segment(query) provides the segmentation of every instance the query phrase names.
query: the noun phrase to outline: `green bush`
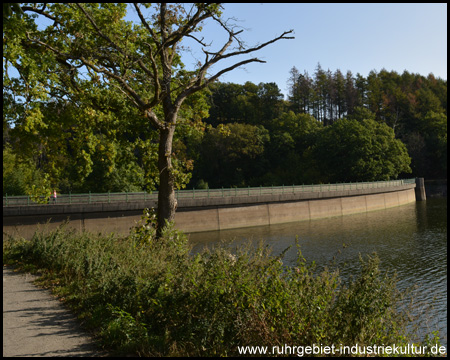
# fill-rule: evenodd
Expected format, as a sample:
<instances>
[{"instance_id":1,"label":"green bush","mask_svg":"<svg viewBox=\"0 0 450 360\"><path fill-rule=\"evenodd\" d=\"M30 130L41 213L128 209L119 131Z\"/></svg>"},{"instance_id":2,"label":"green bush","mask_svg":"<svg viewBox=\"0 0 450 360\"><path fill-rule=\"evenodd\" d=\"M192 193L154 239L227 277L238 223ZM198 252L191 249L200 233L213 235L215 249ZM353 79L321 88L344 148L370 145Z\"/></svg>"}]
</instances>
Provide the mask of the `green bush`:
<instances>
[{"instance_id":1,"label":"green bush","mask_svg":"<svg viewBox=\"0 0 450 360\"><path fill-rule=\"evenodd\" d=\"M378 267L379 260L375 254L361 261L361 273L345 282L340 279L338 271L324 270L320 272L306 262L299 251L296 267L287 267L282 264L283 255L272 256L269 249L260 243L256 248L249 245L231 251L228 247L222 246L193 255L186 236L168 226L162 240L154 240L154 216L148 213L143 222L127 237L81 234L61 228L47 235L37 232L30 241L11 239L4 241L3 250L4 263L20 265L31 264L44 271L44 283L55 285L54 290L76 310L85 324L98 332L107 348L123 353L145 356L226 356L239 355L238 346L256 345L267 346L326 344L362 345L387 344L405 345L412 340L406 331L407 313L398 312L396 306L401 296L395 289L395 278L381 273Z\"/></svg>"}]
</instances>

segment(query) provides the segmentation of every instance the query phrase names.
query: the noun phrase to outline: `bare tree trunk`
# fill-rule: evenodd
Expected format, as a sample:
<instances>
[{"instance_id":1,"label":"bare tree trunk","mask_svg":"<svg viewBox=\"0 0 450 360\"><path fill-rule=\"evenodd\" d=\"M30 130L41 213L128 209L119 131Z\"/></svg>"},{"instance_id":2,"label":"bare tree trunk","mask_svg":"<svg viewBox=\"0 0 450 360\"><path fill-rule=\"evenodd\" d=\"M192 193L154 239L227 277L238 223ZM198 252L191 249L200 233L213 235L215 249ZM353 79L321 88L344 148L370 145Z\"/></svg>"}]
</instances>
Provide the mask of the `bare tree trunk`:
<instances>
[{"instance_id":1,"label":"bare tree trunk","mask_svg":"<svg viewBox=\"0 0 450 360\"><path fill-rule=\"evenodd\" d=\"M172 144L175 127L174 125L169 125L164 129L160 130L159 150L158 154L159 184L157 218L158 223L156 237L161 238L163 228L166 226L166 221L170 222L174 220L177 203L175 196L175 187L172 164L171 162L172 150Z\"/></svg>"}]
</instances>

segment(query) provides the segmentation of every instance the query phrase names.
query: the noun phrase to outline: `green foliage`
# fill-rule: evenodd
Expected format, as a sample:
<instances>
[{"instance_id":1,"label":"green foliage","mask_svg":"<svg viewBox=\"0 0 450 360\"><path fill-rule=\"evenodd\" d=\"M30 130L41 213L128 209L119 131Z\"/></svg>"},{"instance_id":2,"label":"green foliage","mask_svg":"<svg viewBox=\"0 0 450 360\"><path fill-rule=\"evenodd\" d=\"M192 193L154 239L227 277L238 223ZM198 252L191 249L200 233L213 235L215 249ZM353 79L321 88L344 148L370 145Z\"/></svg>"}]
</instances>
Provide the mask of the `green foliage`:
<instances>
[{"instance_id":1,"label":"green foliage","mask_svg":"<svg viewBox=\"0 0 450 360\"><path fill-rule=\"evenodd\" d=\"M398 139L407 146L413 176L443 178L447 172L447 82L432 75L424 76L407 72L372 71L366 78L358 74L325 71L319 63L313 75L301 73L294 67L289 74L289 96L286 102L276 83L240 84L213 82L207 88L193 93L180 104L173 143L171 172L175 188L181 189L205 181L212 187L275 185L351 180L373 180L400 177L409 172L408 160ZM74 4L24 4L24 12L17 4L5 3L3 35L3 117L4 143L8 144L17 164L28 164L37 175L30 176L26 167L16 166L17 175L8 170L3 193L26 193L26 186L40 188L44 173L52 185L64 192L156 190L159 186L158 153L158 127L147 118L136 102L149 103L155 95L157 83L162 84L161 48L157 49L161 37L160 30L149 33L144 24L126 21L127 4L90 3L82 5L93 21L88 20L82 9ZM191 72L181 61L182 46L176 47L175 42L166 49L170 64L172 104L204 67L198 64ZM344 119L362 121L370 119L388 126L394 131L396 142L380 125L376 131L369 124L367 131L356 128L359 139L352 135L331 137L327 128ZM172 34L190 23L192 15L183 4L169 4L166 8L166 27ZM150 28L160 29L160 4L144 4ZM204 16L220 16L222 4L197 3L191 8ZM166 120L161 97L151 109L159 120ZM201 21L191 31L203 31ZM204 121L212 126L207 134ZM335 169L338 164L347 164L341 170ZM348 141L359 149L344 145ZM385 150L389 159L380 155ZM44 19L37 25L36 17ZM124 81L130 89L123 88Z\"/></svg>"},{"instance_id":2,"label":"green foliage","mask_svg":"<svg viewBox=\"0 0 450 360\"><path fill-rule=\"evenodd\" d=\"M446 178L447 174L447 115L442 112L438 113L431 111L425 114L423 126L421 133L423 133L426 146L429 156L427 165L429 167L427 172L438 178Z\"/></svg>"},{"instance_id":3,"label":"green foliage","mask_svg":"<svg viewBox=\"0 0 450 360\"><path fill-rule=\"evenodd\" d=\"M35 168L33 162L21 162L11 149L10 146L6 146L3 150L3 195L13 196L16 195L25 195L29 193L32 188L49 188L48 180L45 176L43 176L41 171ZM41 195L48 194L46 193Z\"/></svg>"},{"instance_id":4,"label":"green foliage","mask_svg":"<svg viewBox=\"0 0 450 360\"><path fill-rule=\"evenodd\" d=\"M168 226L162 239L155 239L156 217L153 212L148 211L129 237L103 236L66 230L62 227L48 234L36 233L30 241L9 238L3 242L3 262L28 268L32 265L43 273L42 281L49 285L75 309L86 325L95 329L108 349L118 351L120 355L161 356L228 356L239 355L237 347L252 344L332 344L361 345L386 344L407 345L412 339L406 330L408 317L396 307L404 295L395 290L395 277L379 271L379 260L375 255L361 261L360 273L343 282L337 272L326 269L318 271L314 265L309 265L298 250L297 265L290 267L283 266L283 254L273 257L269 248L261 244L255 247L249 244L233 250L224 244L214 249L191 255L187 237ZM434 339L428 337L423 341L429 345L437 339L435 334Z\"/></svg>"},{"instance_id":5,"label":"green foliage","mask_svg":"<svg viewBox=\"0 0 450 360\"><path fill-rule=\"evenodd\" d=\"M233 123L229 124L221 124L216 128L210 128L208 132L204 135L200 150L199 171L208 181L211 187L218 187L230 184L241 186L247 185L247 181L254 175L255 169L259 165L258 161L264 152L264 147L270 138L267 130L261 126L255 126L247 124Z\"/></svg>"},{"instance_id":6,"label":"green foliage","mask_svg":"<svg viewBox=\"0 0 450 360\"><path fill-rule=\"evenodd\" d=\"M271 121L282 113L283 105L283 96L278 86L274 83L260 83L257 85L247 81L244 85L240 85L231 83L215 83L210 86L211 92L210 101L212 106L210 110L210 116L207 122L215 126L221 123L244 123L252 125L261 125L270 130L271 130Z\"/></svg>"},{"instance_id":7,"label":"green foliage","mask_svg":"<svg viewBox=\"0 0 450 360\"><path fill-rule=\"evenodd\" d=\"M211 88L211 103L210 116L206 121L214 126L235 122L263 126L269 131L270 141L264 145L264 157L258 161L263 167L262 172L259 165L245 181L254 185L274 185L325 182L330 176L313 155L312 148L326 132L314 127L304 132L300 116L313 117L315 123L326 128L345 118L358 121L371 120L385 124L393 130L396 138L406 145L410 157L413 175L429 178L446 178L446 142L447 82L430 75L425 77L418 74L389 72L383 69L379 72L373 71L366 77L347 71L346 77L339 71L325 71L319 64L312 77L306 71L302 74L294 67L290 72L288 101L284 101L275 95L264 99L265 94L276 93L263 91L270 88L270 84L253 84L248 82L244 85L216 83ZM355 179L361 181L370 177L370 172L374 175L371 180L385 178L390 172L392 177L405 175L409 171L406 165L408 161L401 146L396 150L394 145L391 153L397 153L399 162L388 163L376 157L371 165L362 151L360 161L362 165L373 169L369 171L361 170L365 178ZM353 157L359 154L342 152L337 155L330 150L330 156L340 162L358 162ZM197 168L193 176L194 180L201 179L211 182L214 176ZM338 140L327 139L331 149L338 149L341 145ZM235 186L241 184L228 179L224 186ZM272 108L264 106L265 99L271 104ZM397 167L396 171L388 170L391 166ZM359 145L357 140L353 139L355 145ZM366 137L361 142L368 142Z\"/></svg>"},{"instance_id":8,"label":"green foliage","mask_svg":"<svg viewBox=\"0 0 450 360\"><path fill-rule=\"evenodd\" d=\"M61 46L62 52L68 48L70 41L65 42L70 36L60 28L64 24L68 26L67 31L78 31L76 36L70 40L78 41L77 36L84 39L85 46L92 45L83 31L87 31L86 27L76 20L80 17L73 7L56 4L46 4L45 15L55 11L55 22L39 33L34 20L36 16L26 12L24 16L12 18L4 28L3 54L4 58L4 97L7 105L4 114L4 129L8 130L12 150L22 162L34 163L39 170L47 175L52 184L65 192L114 191L141 190L144 186L142 165L137 162L134 155L135 148L129 145L130 140L134 140L143 130L142 123L136 122L137 112L127 103L125 94L115 87L99 83L99 75L92 72L80 77L76 70L80 63L75 63L72 67L60 57L33 44L30 39L39 35L43 38L47 36L52 39L52 46ZM124 15L126 5L120 4L116 6L103 6L102 10L96 8L99 18L103 17L104 24ZM7 72L12 66L20 75L15 77L14 72ZM38 5L27 7L27 10L38 10Z\"/></svg>"},{"instance_id":9,"label":"green foliage","mask_svg":"<svg viewBox=\"0 0 450 360\"><path fill-rule=\"evenodd\" d=\"M26 192L30 197L30 198L33 202L41 204L45 204L49 203L51 194L52 194L52 188L47 175L45 175L42 182L38 187L34 184L29 187Z\"/></svg>"},{"instance_id":10,"label":"green foliage","mask_svg":"<svg viewBox=\"0 0 450 360\"><path fill-rule=\"evenodd\" d=\"M3 54L4 58L4 130L8 131L13 151L23 161L34 162L41 171L49 176L50 181L65 192L110 191L156 190L159 182L159 172L157 168L158 134L145 117L114 79L106 80L105 74L95 70L96 66L109 69L110 63L120 68L127 83L143 98L148 99L154 95L154 82L149 78L148 69L161 72L159 61L150 59L147 55L149 42L154 44L144 26L123 20L127 10L127 4L84 4L84 8L101 30L101 37L97 34L81 9L73 4L57 4L38 4L26 5L23 17L13 17L4 28ZM205 102L205 90L197 92L181 105L179 112L181 126L177 131L175 143L188 142L197 136L201 128L201 119L207 115L209 105ZM186 147L178 146L175 150L173 163L176 188L183 188L190 179L193 161L186 154ZM179 55L175 54L172 59L174 81L178 92L189 80L189 74L184 71ZM182 5L169 5L167 10L173 25L184 26L187 15ZM220 14L219 5L197 4L198 10ZM81 56L94 64L81 72ZM153 110L160 118L164 118L163 107L158 103ZM38 27L34 19L38 17L52 19L51 25L45 21ZM120 51L112 55L111 40L120 45ZM136 66L136 58L140 55L143 60ZM156 7L149 12L155 14ZM154 17L156 28L158 22ZM175 87L172 96L176 95ZM47 49L42 43L47 43Z\"/></svg>"},{"instance_id":11,"label":"green foliage","mask_svg":"<svg viewBox=\"0 0 450 360\"><path fill-rule=\"evenodd\" d=\"M29 167L17 164L16 160L16 156L12 153L10 147L3 148L3 197L7 194L12 196L15 195L24 195L26 190L27 177L29 179Z\"/></svg>"},{"instance_id":12,"label":"green foliage","mask_svg":"<svg viewBox=\"0 0 450 360\"><path fill-rule=\"evenodd\" d=\"M363 121L343 119L336 122L331 126L324 128L314 149L316 160L322 175L323 182L333 182L366 181L395 179L399 174L411 172L409 165L410 161L405 145L400 140L396 139L393 130L383 123L379 123L374 120L367 119Z\"/></svg>"},{"instance_id":13,"label":"green foliage","mask_svg":"<svg viewBox=\"0 0 450 360\"><path fill-rule=\"evenodd\" d=\"M280 117L273 120L273 130L271 134L271 140L265 150L265 154L269 161L270 165L270 172L261 177L258 185L264 185L269 186L274 185L310 183L316 181L316 178L311 172L313 168L309 154L311 147L316 143L316 139L323 125L310 114L296 113L291 111L283 113Z\"/></svg>"}]
</instances>

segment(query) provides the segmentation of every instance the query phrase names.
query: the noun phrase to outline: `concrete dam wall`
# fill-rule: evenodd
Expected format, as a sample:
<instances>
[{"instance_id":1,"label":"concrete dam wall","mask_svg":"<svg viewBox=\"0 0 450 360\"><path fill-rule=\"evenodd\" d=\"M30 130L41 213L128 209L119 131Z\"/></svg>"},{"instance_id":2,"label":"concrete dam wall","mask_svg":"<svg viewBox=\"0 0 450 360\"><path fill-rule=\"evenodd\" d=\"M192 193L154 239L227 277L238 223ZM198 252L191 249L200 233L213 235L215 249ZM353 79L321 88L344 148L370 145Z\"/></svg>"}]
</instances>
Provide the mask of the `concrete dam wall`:
<instances>
[{"instance_id":1,"label":"concrete dam wall","mask_svg":"<svg viewBox=\"0 0 450 360\"><path fill-rule=\"evenodd\" d=\"M280 199L255 199L254 203L240 204L229 204L225 206L218 204L202 208L186 208L176 214L175 223L177 227L187 232L222 230L236 228L277 224L345 215L389 208L402 205L416 201L414 188L409 185L404 188L386 192L341 196L335 194L325 193L320 197L305 193L302 199L290 199L291 197Z\"/></svg>"},{"instance_id":2,"label":"concrete dam wall","mask_svg":"<svg viewBox=\"0 0 450 360\"><path fill-rule=\"evenodd\" d=\"M344 189L346 187L317 191L288 192L265 194L249 195L195 198L178 198L178 207L175 219L175 227L188 233L285 223L359 213L395 207L416 201L416 183L400 183L389 186ZM3 207L3 236L12 235L30 238L38 228L52 230L69 219L68 226L83 231L126 234L141 218L144 209L157 206L155 200L109 203L40 205Z\"/></svg>"}]
</instances>

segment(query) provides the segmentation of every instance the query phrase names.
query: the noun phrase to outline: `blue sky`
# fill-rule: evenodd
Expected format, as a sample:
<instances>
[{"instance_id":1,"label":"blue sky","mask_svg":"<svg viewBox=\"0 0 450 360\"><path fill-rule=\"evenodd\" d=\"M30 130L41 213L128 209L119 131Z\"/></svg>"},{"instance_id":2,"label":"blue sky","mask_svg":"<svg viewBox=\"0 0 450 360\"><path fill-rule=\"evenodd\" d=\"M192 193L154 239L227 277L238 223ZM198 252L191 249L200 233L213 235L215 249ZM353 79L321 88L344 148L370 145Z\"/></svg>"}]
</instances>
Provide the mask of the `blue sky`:
<instances>
[{"instance_id":1,"label":"blue sky","mask_svg":"<svg viewBox=\"0 0 450 360\"><path fill-rule=\"evenodd\" d=\"M265 64L253 63L234 70L222 76L219 81L243 84L248 80L256 84L263 82L276 82L284 96L288 94L287 83L289 72L294 66L302 73L306 71L312 76L319 62L324 70L330 69L333 73L338 68L345 74L349 70L354 74L368 75L371 70L379 71L384 68L389 71L396 71L401 74L404 70L426 76L430 73L447 80L447 3L423 4L412 3L391 4L385 3L365 4L283 3L225 3L222 19L235 18L233 23L245 29L240 37L249 47L264 42L280 35L285 31L293 29L295 40L281 40L251 55L265 61ZM212 42L211 51L220 49L228 38L227 33L212 21L207 21L200 35L206 43ZM194 41L188 41L184 44L192 47L192 52L183 55L183 61L188 69L199 60L203 62L204 56ZM245 56L234 58L212 69L211 74L215 73L225 67L250 57ZM130 4L127 19L139 21L136 13Z\"/></svg>"},{"instance_id":2,"label":"blue sky","mask_svg":"<svg viewBox=\"0 0 450 360\"><path fill-rule=\"evenodd\" d=\"M290 69L294 66L302 73L306 70L312 76L319 62L324 70L340 69L345 75L347 70L367 76L371 70L379 71L384 68L389 71L393 70L401 74L405 70L427 76L430 72L443 79L447 79L447 4L353 4L253 3L249 4L235 3L224 4L223 19L233 17L240 20L237 24L247 29L240 36L250 46L264 42L281 34L283 31L293 29L295 33L295 40L281 40L256 53L257 57L268 62L264 64L256 63L247 65L242 69L237 69L219 78L223 82L243 83L250 81L257 84L261 82L276 82L283 94L287 95L287 81ZM220 47L226 39L221 29L206 24L202 33L206 40L213 40L213 46ZM195 62L193 55L184 57L184 61L187 66ZM198 60L203 60L203 56L199 56Z\"/></svg>"}]
</instances>

